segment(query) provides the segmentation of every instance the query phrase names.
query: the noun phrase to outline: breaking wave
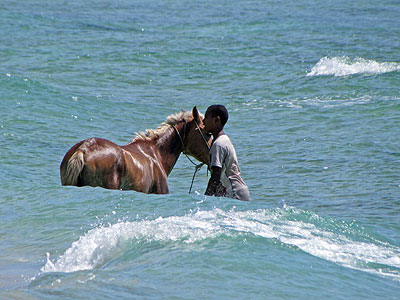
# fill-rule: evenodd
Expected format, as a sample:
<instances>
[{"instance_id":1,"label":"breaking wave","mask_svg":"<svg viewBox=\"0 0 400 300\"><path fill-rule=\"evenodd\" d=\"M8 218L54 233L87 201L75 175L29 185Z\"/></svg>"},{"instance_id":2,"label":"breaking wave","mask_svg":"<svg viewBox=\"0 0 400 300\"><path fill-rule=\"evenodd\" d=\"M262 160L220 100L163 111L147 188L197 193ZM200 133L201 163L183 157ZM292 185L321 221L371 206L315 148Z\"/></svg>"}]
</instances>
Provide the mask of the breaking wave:
<instances>
[{"instance_id":1,"label":"breaking wave","mask_svg":"<svg viewBox=\"0 0 400 300\"><path fill-rule=\"evenodd\" d=\"M307 76L319 76L326 75L341 76L345 76L357 74L379 74L391 72L400 71L400 63L392 62L379 62L372 60L367 60L359 57L354 59L352 59L346 56L341 57L332 57L334 58L325 57L321 58L317 64L313 67L309 73L307 73Z\"/></svg>"},{"instance_id":2,"label":"breaking wave","mask_svg":"<svg viewBox=\"0 0 400 300\"><path fill-rule=\"evenodd\" d=\"M316 215L296 209L286 207L282 209L272 210L263 209L252 211L226 211L216 208L209 211L196 211L183 216L160 217L156 219L130 222L119 222L115 224L92 229L76 241L60 256L53 261L47 253L47 262L41 269L41 273L54 272L71 272L83 270L89 270L100 267L109 261L138 245L142 246L152 242L171 242L179 244L190 244L209 239L215 239L222 235L232 237L239 235L250 235L266 239L274 239L280 241L283 245L294 246L303 251L314 256L351 268L390 277L396 280L400 280L400 248L371 238L356 226L322 218Z\"/></svg>"}]
</instances>

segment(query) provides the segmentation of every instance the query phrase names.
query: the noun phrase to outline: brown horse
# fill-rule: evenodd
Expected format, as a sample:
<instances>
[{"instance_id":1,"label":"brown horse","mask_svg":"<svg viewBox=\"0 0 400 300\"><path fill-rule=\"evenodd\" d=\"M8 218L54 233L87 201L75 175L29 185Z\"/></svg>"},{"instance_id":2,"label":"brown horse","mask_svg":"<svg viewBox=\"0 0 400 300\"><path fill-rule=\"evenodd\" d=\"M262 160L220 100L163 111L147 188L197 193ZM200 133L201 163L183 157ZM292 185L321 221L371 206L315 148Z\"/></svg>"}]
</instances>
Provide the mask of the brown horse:
<instances>
[{"instance_id":1,"label":"brown horse","mask_svg":"<svg viewBox=\"0 0 400 300\"><path fill-rule=\"evenodd\" d=\"M98 186L110 189L133 190L145 193L167 194L169 191L167 179L181 153L189 154L205 164L209 165L209 149L212 139L203 132L203 118L195 106L191 112L184 111L170 116L157 129L139 133L128 145L120 146L108 140L99 138L89 138L74 145L65 155L60 165L61 185L86 186Z\"/></svg>"}]
</instances>

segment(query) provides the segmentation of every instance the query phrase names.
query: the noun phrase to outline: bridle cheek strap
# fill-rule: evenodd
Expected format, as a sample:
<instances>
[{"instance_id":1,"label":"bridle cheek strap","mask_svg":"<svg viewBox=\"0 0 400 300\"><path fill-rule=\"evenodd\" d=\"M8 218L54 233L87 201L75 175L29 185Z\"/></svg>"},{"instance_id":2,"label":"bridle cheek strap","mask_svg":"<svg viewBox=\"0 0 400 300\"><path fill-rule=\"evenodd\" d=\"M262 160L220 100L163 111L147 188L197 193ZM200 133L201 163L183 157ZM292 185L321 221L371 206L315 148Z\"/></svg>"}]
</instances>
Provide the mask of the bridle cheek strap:
<instances>
[{"instance_id":1,"label":"bridle cheek strap","mask_svg":"<svg viewBox=\"0 0 400 300\"><path fill-rule=\"evenodd\" d=\"M186 135L186 127L187 123L185 121L184 130L184 134L183 138L178 130L175 125L170 125L173 127L177 134L181 142L183 151L182 150L183 153L191 163L195 166L195 170L193 176L191 184L189 191L189 195L191 192L191 191L195 177L196 174L201 168L204 164L205 163L196 164L187 154L187 152L185 148L184 139ZM210 151L210 148L196 120L194 120L197 128L203 139L203 140Z\"/></svg>"}]
</instances>

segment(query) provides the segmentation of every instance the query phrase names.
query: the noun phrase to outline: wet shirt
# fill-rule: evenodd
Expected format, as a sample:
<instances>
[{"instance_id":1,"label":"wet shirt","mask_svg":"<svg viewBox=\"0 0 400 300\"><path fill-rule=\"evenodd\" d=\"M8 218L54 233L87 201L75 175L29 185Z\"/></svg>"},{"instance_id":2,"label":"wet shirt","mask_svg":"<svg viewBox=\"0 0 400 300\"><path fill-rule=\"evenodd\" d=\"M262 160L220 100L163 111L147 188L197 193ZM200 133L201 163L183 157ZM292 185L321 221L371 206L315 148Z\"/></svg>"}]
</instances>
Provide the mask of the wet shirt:
<instances>
[{"instance_id":1,"label":"wet shirt","mask_svg":"<svg viewBox=\"0 0 400 300\"><path fill-rule=\"evenodd\" d=\"M227 135L220 135L214 142L210 150L210 167L216 166L222 168L222 172L220 181L226 190L226 197L233 198L246 201L249 201L249 193L248 188L241 177L237 159L236 152L233 145L231 141Z\"/></svg>"}]
</instances>

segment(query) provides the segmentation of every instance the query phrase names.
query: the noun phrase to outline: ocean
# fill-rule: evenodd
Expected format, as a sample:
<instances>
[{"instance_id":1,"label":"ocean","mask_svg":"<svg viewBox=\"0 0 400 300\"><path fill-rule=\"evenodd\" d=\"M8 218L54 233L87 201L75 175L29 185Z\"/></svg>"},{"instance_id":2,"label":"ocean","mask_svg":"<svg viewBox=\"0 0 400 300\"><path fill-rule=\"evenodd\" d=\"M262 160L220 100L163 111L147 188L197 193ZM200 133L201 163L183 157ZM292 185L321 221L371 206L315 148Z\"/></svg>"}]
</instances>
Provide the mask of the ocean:
<instances>
[{"instance_id":1,"label":"ocean","mask_svg":"<svg viewBox=\"0 0 400 300\"><path fill-rule=\"evenodd\" d=\"M219 1L155 0L151 1L117 0L77 1L1 0L0 9L0 299L400 299L400 2L392 0L374 1L267 0ZM196 176L191 194L188 193L194 170L192 165L182 154L169 177L170 195L155 195L88 187L65 187L60 184L59 166L64 155L72 145L88 137L103 137L121 145L130 142L137 132L157 127L170 115L197 106L202 113L212 104L224 104L231 115L225 129L235 146L243 178L249 187L251 199L248 203L226 198L204 197L208 174L204 167Z\"/></svg>"}]
</instances>

